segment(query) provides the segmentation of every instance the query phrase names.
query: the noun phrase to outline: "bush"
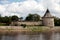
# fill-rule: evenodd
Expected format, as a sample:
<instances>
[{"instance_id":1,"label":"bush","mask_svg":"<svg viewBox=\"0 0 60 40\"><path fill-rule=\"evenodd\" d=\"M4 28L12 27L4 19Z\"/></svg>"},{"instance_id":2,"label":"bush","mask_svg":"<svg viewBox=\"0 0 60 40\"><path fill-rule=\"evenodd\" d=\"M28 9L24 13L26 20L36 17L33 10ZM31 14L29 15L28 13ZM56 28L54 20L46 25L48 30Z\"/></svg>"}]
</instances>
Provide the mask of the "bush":
<instances>
[{"instance_id":1,"label":"bush","mask_svg":"<svg viewBox=\"0 0 60 40\"><path fill-rule=\"evenodd\" d=\"M13 25L16 26L18 26L18 24Z\"/></svg>"},{"instance_id":2,"label":"bush","mask_svg":"<svg viewBox=\"0 0 60 40\"><path fill-rule=\"evenodd\" d=\"M0 23L0 26L8 26L8 25L4 23Z\"/></svg>"},{"instance_id":3,"label":"bush","mask_svg":"<svg viewBox=\"0 0 60 40\"><path fill-rule=\"evenodd\" d=\"M21 26L23 26L24 29L26 26L26 24L21 24Z\"/></svg>"}]
</instances>

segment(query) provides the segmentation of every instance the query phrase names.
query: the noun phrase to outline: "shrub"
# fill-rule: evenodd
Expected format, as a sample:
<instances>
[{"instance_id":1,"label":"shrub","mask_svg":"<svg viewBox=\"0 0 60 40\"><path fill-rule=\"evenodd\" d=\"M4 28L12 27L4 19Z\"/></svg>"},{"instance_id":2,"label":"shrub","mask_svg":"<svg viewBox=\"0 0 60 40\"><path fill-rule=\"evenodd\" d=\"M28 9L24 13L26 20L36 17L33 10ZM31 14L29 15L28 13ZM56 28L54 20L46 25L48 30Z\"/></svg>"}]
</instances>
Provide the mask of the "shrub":
<instances>
[{"instance_id":1,"label":"shrub","mask_svg":"<svg viewBox=\"0 0 60 40\"><path fill-rule=\"evenodd\" d=\"M26 24L21 24L21 26L23 26L24 29L26 26Z\"/></svg>"},{"instance_id":2,"label":"shrub","mask_svg":"<svg viewBox=\"0 0 60 40\"><path fill-rule=\"evenodd\" d=\"M18 24L13 25L16 26L18 26Z\"/></svg>"}]
</instances>

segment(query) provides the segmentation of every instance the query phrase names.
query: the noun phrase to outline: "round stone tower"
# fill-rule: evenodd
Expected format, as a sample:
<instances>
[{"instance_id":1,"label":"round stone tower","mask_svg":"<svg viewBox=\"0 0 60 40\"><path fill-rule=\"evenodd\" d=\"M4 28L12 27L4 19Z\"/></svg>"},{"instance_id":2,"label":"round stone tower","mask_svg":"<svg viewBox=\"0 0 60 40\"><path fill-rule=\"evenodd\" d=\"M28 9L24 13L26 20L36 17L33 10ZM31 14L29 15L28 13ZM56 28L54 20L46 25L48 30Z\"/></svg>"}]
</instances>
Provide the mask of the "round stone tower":
<instances>
[{"instance_id":1,"label":"round stone tower","mask_svg":"<svg viewBox=\"0 0 60 40\"><path fill-rule=\"evenodd\" d=\"M47 10L44 16L42 17L43 21L42 22L44 26L53 27L54 27L54 18L50 13L48 9Z\"/></svg>"}]
</instances>

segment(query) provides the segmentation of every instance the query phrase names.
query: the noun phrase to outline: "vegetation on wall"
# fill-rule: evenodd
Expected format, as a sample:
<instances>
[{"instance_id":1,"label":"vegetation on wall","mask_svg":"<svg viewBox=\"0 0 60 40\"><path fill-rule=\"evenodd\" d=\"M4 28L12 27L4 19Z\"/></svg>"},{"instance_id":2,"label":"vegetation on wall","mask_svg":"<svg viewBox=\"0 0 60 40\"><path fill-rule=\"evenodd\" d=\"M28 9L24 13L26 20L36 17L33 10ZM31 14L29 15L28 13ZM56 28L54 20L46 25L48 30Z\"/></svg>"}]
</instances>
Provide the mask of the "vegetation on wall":
<instances>
[{"instance_id":1,"label":"vegetation on wall","mask_svg":"<svg viewBox=\"0 0 60 40\"><path fill-rule=\"evenodd\" d=\"M26 26L26 24L21 24L21 25L24 29Z\"/></svg>"}]
</instances>

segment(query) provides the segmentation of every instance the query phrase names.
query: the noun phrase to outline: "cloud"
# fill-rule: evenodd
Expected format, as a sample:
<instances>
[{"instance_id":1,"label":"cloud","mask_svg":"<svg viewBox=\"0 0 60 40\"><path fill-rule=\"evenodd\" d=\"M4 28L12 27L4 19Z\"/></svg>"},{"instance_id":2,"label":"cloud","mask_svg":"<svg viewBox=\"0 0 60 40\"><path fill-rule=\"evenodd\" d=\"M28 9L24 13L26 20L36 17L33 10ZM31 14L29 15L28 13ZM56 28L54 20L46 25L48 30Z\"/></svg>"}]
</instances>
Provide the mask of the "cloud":
<instances>
[{"instance_id":1,"label":"cloud","mask_svg":"<svg viewBox=\"0 0 60 40\"><path fill-rule=\"evenodd\" d=\"M60 0L51 0L48 2L49 6L50 7L55 10L59 11L60 7L60 3L59 5L60 1ZM50 4L49 5L49 3L50 3Z\"/></svg>"},{"instance_id":2,"label":"cloud","mask_svg":"<svg viewBox=\"0 0 60 40\"><path fill-rule=\"evenodd\" d=\"M49 0L47 3L49 4L47 5L50 10L52 14L58 17L60 17L59 14L60 16L60 3L59 5L60 1L60 0Z\"/></svg>"},{"instance_id":3,"label":"cloud","mask_svg":"<svg viewBox=\"0 0 60 40\"><path fill-rule=\"evenodd\" d=\"M1 5L2 4L4 4L11 3L7 0L0 0Z\"/></svg>"},{"instance_id":4,"label":"cloud","mask_svg":"<svg viewBox=\"0 0 60 40\"><path fill-rule=\"evenodd\" d=\"M10 4L2 5L0 6L2 9L1 10L4 15L9 15L7 16L12 15L16 14L15 15L25 16L29 14L27 13L35 13L36 11L36 13L44 11L45 8L44 8L43 4L41 4L33 0L34 1L30 0L32 1L28 0L30 1L18 2L14 2ZM4 11L3 12L3 10L4 10ZM24 14L25 14L26 15L24 15Z\"/></svg>"},{"instance_id":5,"label":"cloud","mask_svg":"<svg viewBox=\"0 0 60 40\"><path fill-rule=\"evenodd\" d=\"M6 0L0 0L1 1L8 1Z\"/></svg>"},{"instance_id":6,"label":"cloud","mask_svg":"<svg viewBox=\"0 0 60 40\"><path fill-rule=\"evenodd\" d=\"M1 13L5 11L5 7L2 5L0 5L0 13Z\"/></svg>"},{"instance_id":7,"label":"cloud","mask_svg":"<svg viewBox=\"0 0 60 40\"><path fill-rule=\"evenodd\" d=\"M60 3L59 5L60 1L60 0L56 1L58 0L46 0L48 1L44 0L26 0L22 2L13 2L9 4L8 3L3 5L1 3L0 6L0 13L4 16L5 16L18 15L19 17L22 16L24 17L30 13L36 13L40 15L44 15L44 14L46 10L46 8L50 8L48 9L50 10L52 14L56 14L56 13L60 15L59 12L60 14ZM6 1L8 0L3 0L3 2ZM57 14L56 16L58 16ZM2 0L0 0L0 1L1 1Z\"/></svg>"}]
</instances>

